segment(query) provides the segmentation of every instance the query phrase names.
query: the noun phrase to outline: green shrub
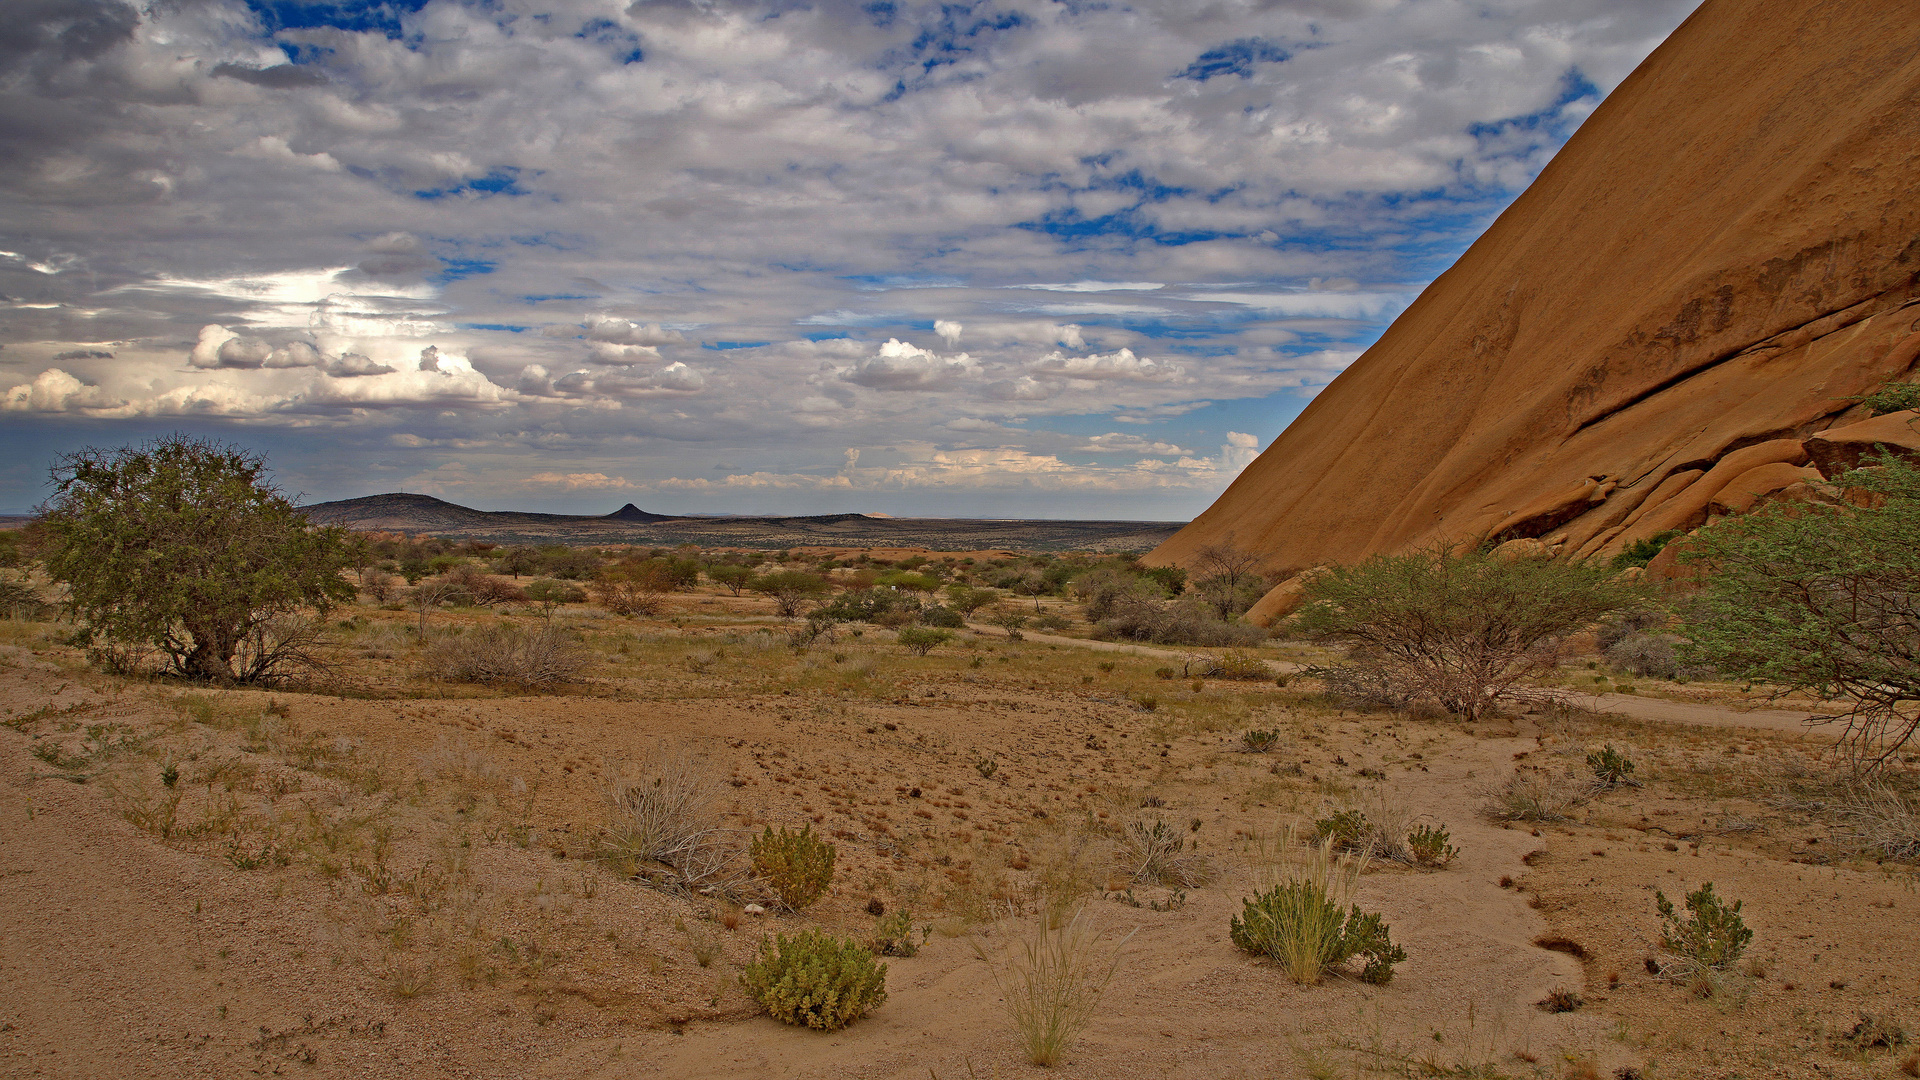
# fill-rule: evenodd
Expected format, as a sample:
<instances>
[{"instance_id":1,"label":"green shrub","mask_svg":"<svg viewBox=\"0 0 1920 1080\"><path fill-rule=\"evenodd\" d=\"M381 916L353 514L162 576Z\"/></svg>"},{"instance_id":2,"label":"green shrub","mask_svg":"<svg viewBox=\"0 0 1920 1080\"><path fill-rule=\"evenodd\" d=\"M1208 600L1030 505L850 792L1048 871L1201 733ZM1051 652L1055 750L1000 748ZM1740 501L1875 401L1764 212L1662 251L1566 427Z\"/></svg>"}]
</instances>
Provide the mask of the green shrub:
<instances>
[{"instance_id":1,"label":"green shrub","mask_svg":"<svg viewBox=\"0 0 1920 1080\"><path fill-rule=\"evenodd\" d=\"M1407 959L1403 949L1391 942L1389 928L1378 913L1363 913L1356 903L1345 914L1325 883L1308 877L1282 883L1244 902L1243 916L1230 921L1230 937L1237 948L1278 962L1298 984L1318 983L1323 974L1355 958L1365 959L1360 979L1381 986L1391 981L1394 965Z\"/></svg>"},{"instance_id":2,"label":"green shrub","mask_svg":"<svg viewBox=\"0 0 1920 1080\"><path fill-rule=\"evenodd\" d=\"M953 639L953 635L949 630L918 626L904 626L897 633L897 642L915 655L925 656L934 648Z\"/></svg>"},{"instance_id":3,"label":"green shrub","mask_svg":"<svg viewBox=\"0 0 1920 1080\"><path fill-rule=\"evenodd\" d=\"M781 903L791 910L799 911L815 903L832 883L836 853L835 846L816 837L808 824L796 833L783 827L777 834L770 825L761 836L752 842L749 853L755 873L765 881Z\"/></svg>"},{"instance_id":4,"label":"green shrub","mask_svg":"<svg viewBox=\"0 0 1920 1080\"><path fill-rule=\"evenodd\" d=\"M914 940L911 913L903 909L880 917L877 921L869 946L875 955L909 957L916 955L921 945Z\"/></svg>"},{"instance_id":5,"label":"green shrub","mask_svg":"<svg viewBox=\"0 0 1920 1080\"><path fill-rule=\"evenodd\" d=\"M1211 669L1208 673L1212 678L1235 680L1264 681L1274 676L1264 661L1248 653L1237 651L1228 651L1213 660Z\"/></svg>"},{"instance_id":6,"label":"green shrub","mask_svg":"<svg viewBox=\"0 0 1920 1080\"><path fill-rule=\"evenodd\" d=\"M840 939L811 928L791 935L779 935L762 941L758 958L744 969L740 978L747 995L782 1022L829 1031L837 1031L885 1002L887 965L876 962L873 952L851 939Z\"/></svg>"},{"instance_id":7,"label":"green shrub","mask_svg":"<svg viewBox=\"0 0 1920 1080\"><path fill-rule=\"evenodd\" d=\"M1740 914L1742 902L1737 900L1730 905L1716 896L1711 881L1686 895L1684 902L1687 915L1682 919L1671 901L1656 890L1656 908L1663 922L1660 946L1664 951L1704 968L1725 969L1740 958L1754 934L1745 924Z\"/></svg>"},{"instance_id":8,"label":"green shrub","mask_svg":"<svg viewBox=\"0 0 1920 1080\"><path fill-rule=\"evenodd\" d=\"M965 627L965 619L959 611L939 604L929 604L921 608L918 617L923 626L945 629L959 629Z\"/></svg>"},{"instance_id":9,"label":"green shrub","mask_svg":"<svg viewBox=\"0 0 1920 1080\"><path fill-rule=\"evenodd\" d=\"M1872 416L1881 416L1893 412L1920 409L1920 384L1889 381L1861 400Z\"/></svg>"},{"instance_id":10,"label":"green shrub","mask_svg":"<svg viewBox=\"0 0 1920 1080\"><path fill-rule=\"evenodd\" d=\"M1468 720L1477 720L1503 700L1532 694L1532 679L1557 669L1563 639L1615 612L1644 606L1637 587L1617 581L1607 568L1563 560L1503 560L1481 551L1458 553L1441 544L1403 554L1377 556L1315 576L1305 585L1305 603L1292 622L1307 638L1347 646L1346 667L1363 669L1395 708L1425 698Z\"/></svg>"},{"instance_id":11,"label":"green shrub","mask_svg":"<svg viewBox=\"0 0 1920 1080\"><path fill-rule=\"evenodd\" d=\"M1409 835L1407 845L1414 861L1420 865L1438 868L1450 863L1459 853L1449 844L1450 836L1444 826L1432 827L1422 825Z\"/></svg>"},{"instance_id":12,"label":"green shrub","mask_svg":"<svg viewBox=\"0 0 1920 1080\"><path fill-rule=\"evenodd\" d=\"M1616 570L1634 566L1645 567L1664 549L1667 544L1682 534L1676 530L1668 530L1629 544L1612 562L1612 568Z\"/></svg>"},{"instance_id":13,"label":"green shrub","mask_svg":"<svg viewBox=\"0 0 1920 1080\"><path fill-rule=\"evenodd\" d=\"M1587 765L1597 781L1608 788L1622 785L1639 786L1632 778L1636 763L1608 743L1602 749L1589 752L1586 757Z\"/></svg>"},{"instance_id":14,"label":"green shrub","mask_svg":"<svg viewBox=\"0 0 1920 1080\"><path fill-rule=\"evenodd\" d=\"M1319 842L1330 842L1334 851L1344 852L1361 852L1367 850L1375 830L1364 813L1358 810L1344 810L1315 821L1314 841Z\"/></svg>"}]
</instances>

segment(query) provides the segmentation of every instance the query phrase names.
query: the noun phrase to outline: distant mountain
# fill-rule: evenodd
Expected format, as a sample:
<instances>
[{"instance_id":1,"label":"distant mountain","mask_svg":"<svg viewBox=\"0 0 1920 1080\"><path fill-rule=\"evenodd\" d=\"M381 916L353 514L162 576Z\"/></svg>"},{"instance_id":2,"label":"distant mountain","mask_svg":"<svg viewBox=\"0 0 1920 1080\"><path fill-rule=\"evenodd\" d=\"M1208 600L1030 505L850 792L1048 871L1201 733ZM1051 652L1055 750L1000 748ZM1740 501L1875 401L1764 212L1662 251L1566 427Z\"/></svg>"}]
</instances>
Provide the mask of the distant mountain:
<instances>
[{"instance_id":1,"label":"distant mountain","mask_svg":"<svg viewBox=\"0 0 1920 1080\"><path fill-rule=\"evenodd\" d=\"M771 549L798 547L922 547L940 550L1057 550L1146 551L1175 534L1182 523L1111 521L913 519L850 513L789 517L676 517L650 513L630 504L606 515L569 515L477 510L429 496L409 493L390 493L312 505L304 509L313 522L366 531L390 531L507 544L632 545L658 547L689 543L702 546Z\"/></svg>"},{"instance_id":2,"label":"distant mountain","mask_svg":"<svg viewBox=\"0 0 1920 1080\"><path fill-rule=\"evenodd\" d=\"M574 525L593 525L610 521L644 523L668 521L675 519L642 511L630 503L610 514L596 516L547 514L511 511L480 511L425 495L409 493L390 493L318 504L303 508L315 523L338 525L364 530L385 530L414 532L489 531L513 527L544 529Z\"/></svg>"},{"instance_id":3,"label":"distant mountain","mask_svg":"<svg viewBox=\"0 0 1920 1080\"><path fill-rule=\"evenodd\" d=\"M604 520L611 520L641 522L653 522L675 520L672 516L660 515L642 510L631 503L627 503L618 510L604 516Z\"/></svg>"}]
</instances>

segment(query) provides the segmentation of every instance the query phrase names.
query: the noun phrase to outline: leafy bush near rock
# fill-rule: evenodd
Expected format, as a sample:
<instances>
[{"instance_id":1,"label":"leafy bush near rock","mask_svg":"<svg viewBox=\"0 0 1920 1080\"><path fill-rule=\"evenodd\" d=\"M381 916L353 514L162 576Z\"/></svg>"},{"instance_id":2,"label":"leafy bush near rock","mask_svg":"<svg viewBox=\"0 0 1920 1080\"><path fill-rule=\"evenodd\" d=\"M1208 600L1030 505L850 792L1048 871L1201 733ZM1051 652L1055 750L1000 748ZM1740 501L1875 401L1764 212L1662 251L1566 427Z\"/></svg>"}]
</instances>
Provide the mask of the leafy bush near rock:
<instances>
[{"instance_id":1,"label":"leafy bush near rock","mask_svg":"<svg viewBox=\"0 0 1920 1080\"><path fill-rule=\"evenodd\" d=\"M1809 691L1846 705L1817 719L1842 723L1841 746L1861 764L1877 768L1903 749L1920 729L1920 664L1914 660L1920 617L1912 599L1920 590L1920 466L1890 454L1835 477L1835 485L1856 493L1857 506L1771 505L1749 515L1725 519L1696 533L1682 559L1708 569L1703 589L1684 609L1682 662L1709 665L1728 675L1788 690Z\"/></svg>"},{"instance_id":2,"label":"leafy bush near rock","mask_svg":"<svg viewBox=\"0 0 1920 1080\"><path fill-rule=\"evenodd\" d=\"M1554 670L1568 636L1608 615L1644 606L1637 588L1620 581L1606 568L1555 560L1502 560L1482 551L1457 552L1437 546L1403 554L1377 556L1352 566L1335 567L1305 585L1306 602L1294 618L1297 626L1313 639L1349 647L1348 665L1379 673L1382 682L1405 701L1424 698L1468 720L1477 719L1502 700L1526 693L1532 678Z\"/></svg>"}]
</instances>

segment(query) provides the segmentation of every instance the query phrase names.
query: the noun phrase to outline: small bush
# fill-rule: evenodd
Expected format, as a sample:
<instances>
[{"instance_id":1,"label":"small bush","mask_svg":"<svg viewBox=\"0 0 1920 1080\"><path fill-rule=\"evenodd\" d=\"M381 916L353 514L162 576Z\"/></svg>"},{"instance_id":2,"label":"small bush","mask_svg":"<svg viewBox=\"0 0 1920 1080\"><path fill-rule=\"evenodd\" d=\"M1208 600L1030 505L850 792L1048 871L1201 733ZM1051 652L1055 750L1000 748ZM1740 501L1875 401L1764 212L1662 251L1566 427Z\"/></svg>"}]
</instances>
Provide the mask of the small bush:
<instances>
[{"instance_id":1,"label":"small bush","mask_svg":"<svg viewBox=\"0 0 1920 1080\"><path fill-rule=\"evenodd\" d=\"M1306 668L1301 674L1319 681L1328 700L1339 707L1361 712L1398 711L1408 709L1415 692L1385 666L1363 662Z\"/></svg>"},{"instance_id":2,"label":"small bush","mask_svg":"<svg viewBox=\"0 0 1920 1080\"><path fill-rule=\"evenodd\" d=\"M1527 821L1532 822L1566 820L1572 810L1584 800L1584 795L1578 786L1564 777L1544 772L1525 772L1514 775L1504 787L1485 792L1488 799L1484 811L1495 820Z\"/></svg>"},{"instance_id":3,"label":"small bush","mask_svg":"<svg viewBox=\"0 0 1920 1080\"><path fill-rule=\"evenodd\" d=\"M1342 904L1358 875L1358 864L1333 858L1331 843L1322 841L1315 857L1303 871L1244 902L1243 915L1230 920L1230 938L1237 948L1274 961L1299 985L1317 984L1325 974L1356 958L1364 959L1360 979L1380 986L1391 981L1394 965L1407 959L1403 949L1391 942L1389 928L1378 913L1363 913L1356 903L1343 913Z\"/></svg>"},{"instance_id":4,"label":"small bush","mask_svg":"<svg viewBox=\"0 0 1920 1080\"><path fill-rule=\"evenodd\" d=\"M920 621L923 626L945 629L959 629L965 627L965 619L959 611L939 604L931 604L921 608L918 615Z\"/></svg>"},{"instance_id":5,"label":"small bush","mask_svg":"<svg viewBox=\"0 0 1920 1080\"><path fill-rule=\"evenodd\" d=\"M1595 633L1597 644L1603 652L1609 650L1626 638L1656 630L1668 621L1668 616L1665 612L1651 608L1637 608L1614 614L1602 620Z\"/></svg>"},{"instance_id":6,"label":"small bush","mask_svg":"<svg viewBox=\"0 0 1920 1080\"><path fill-rule=\"evenodd\" d=\"M1450 836L1444 826L1432 827L1422 825L1409 835L1407 845L1414 862L1420 865L1436 868L1444 867L1457 857L1458 851L1449 844Z\"/></svg>"},{"instance_id":7,"label":"small bush","mask_svg":"<svg viewBox=\"0 0 1920 1080\"><path fill-rule=\"evenodd\" d=\"M1547 1013L1560 1014L1578 1011L1585 1003L1574 991L1562 988L1550 991L1546 998L1537 1003L1537 1007Z\"/></svg>"},{"instance_id":8,"label":"small bush","mask_svg":"<svg viewBox=\"0 0 1920 1080\"><path fill-rule=\"evenodd\" d=\"M1273 752L1280 740L1280 731L1273 729L1251 729L1241 733L1239 749L1244 752L1263 754Z\"/></svg>"},{"instance_id":9,"label":"small bush","mask_svg":"<svg viewBox=\"0 0 1920 1080\"><path fill-rule=\"evenodd\" d=\"M1646 567L1671 541L1683 534L1676 530L1667 530L1628 545L1612 562L1612 568L1617 570L1635 566Z\"/></svg>"},{"instance_id":10,"label":"small bush","mask_svg":"<svg viewBox=\"0 0 1920 1080\"><path fill-rule=\"evenodd\" d=\"M1709 969L1725 969L1738 960L1752 939L1754 933L1745 926L1740 913L1743 902L1736 900L1730 906L1716 896L1711 881L1686 895L1684 902L1687 915L1682 919L1671 901L1656 890L1656 907L1663 923L1660 948L1692 965Z\"/></svg>"},{"instance_id":11,"label":"small bush","mask_svg":"<svg viewBox=\"0 0 1920 1080\"><path fill-rule=\"evenodd\" d=\"M1607 743L1602 749L1591 751L1586 755L1586 763L1599 785L1610 788L1617 786L1639 786L1638 782L1632 779L1636 764L1628 757Z\"/></svg>"},{"instance_id":12,"label":"small bush","mask_svg":"<svg viewBox=\"0 0 1920 1080\"><path fill-rule=\"evenodd\" d=\"M1237 651L1228 651L1214 659L1211 670L1207 674L1214 678L1233 680L1264 681L1273 677L1273 673L1262 660L1248 653Z\"/></svg>"},{"instance_id":13,"label":"small bush","mask_svg":"<svg viewBox=\"0 0 1920 1080\"><path fill-rule=\"evenodd\" d=\"M1036 616L1033 621L1035 626L1043 630L1057 632L1064 631L1071 628L1072 624L1071 620L1058 612L1049 611Z\"/></svg>"},{"instance_id":14,"label":"small bush","mask_svg":"<svg viewBox=\"0 0 1920 1080\"><path fill-rule=\"evenodd\" d=\"M1025 939L1007 964L994 970L995 981L1030 1062L1044 1067L1058 1064L1072 1042L1096 1012L1101 994L1118 966L1120 948L1105 956L1096 955L1098 932L1087 909L1083 906L1056 928L1043 915L1034 934Z\"/></svg>"},{"instance_id":15,"label":"small bush","mask_svg":"<svg viewBox=\"0 0 1920 1080\"><path fill-rule=\"evenodd\" d=\"M755 873L765 881L781 903L791 910L798 911L814 904L832 883L836 853L834 845L815 837L809 824L797 833L784 828L777 833L769 825L762 836L753 840L749 854Z\"/></svg>"},{"instance_id":16,"label":"small bush","mask_svg":"<svg viewBox=\"0 0 1920 1080\"><path fill-rule=\"evenodd\" d=\"M886 1002L886 964L876 962L873 952L851 939L836 938L816 929L805 929L793 935L778 935L762 941L758 958L744 969L740 978L747 995L780 1021L827 1031L837 1031Z\"/></svg>"},{"instance_id":17,"label":"small bush","mask_svg":"<svg viewBox=\"0 0 1920 1080\"><path fill-rule=\"evenodd\" d=\"M1643 677L1672 678L1681 670L1675 645L1678 639L1668 635L1636 633L1625 636L1606 650L1607 661L1613 667Z\"/></svg>"},{"instance_id":18,"label":"small bush","mask_svg":"<svg viewBox=\"0 0 1920 1080\"><path fill-rule=\"evenodd\" d=\"M879 917L869 944L874 955L902 957L913 957L919 950L920 944L914 940L911 913L903 909Z\"/></svg>"},{"instance_id":19,"label":"small bush","mask_svg":"<svg viewBox=\"0 0 1920 1080\"><path fill-rule=\"evenodd\" d=\"M925 656L934 648L952 640L953 635L949 630L931 628L922 626L904 626L897 633L897 642L914 655Z\"/></svg>"},{"instance_id":20,"label":"small bush","mask_svg":"<svg viewBox=\"0 0 1920 1080\"><path fill-rule=\"evenodd\" d=\"M551 686L572 679L586 664L585 656L564 633L547 625L531 629L505 623L438 639L429 647L422 668L429 676L449 681L485 683L505 682L537 687Z\"/></svg>"}]
</instances>

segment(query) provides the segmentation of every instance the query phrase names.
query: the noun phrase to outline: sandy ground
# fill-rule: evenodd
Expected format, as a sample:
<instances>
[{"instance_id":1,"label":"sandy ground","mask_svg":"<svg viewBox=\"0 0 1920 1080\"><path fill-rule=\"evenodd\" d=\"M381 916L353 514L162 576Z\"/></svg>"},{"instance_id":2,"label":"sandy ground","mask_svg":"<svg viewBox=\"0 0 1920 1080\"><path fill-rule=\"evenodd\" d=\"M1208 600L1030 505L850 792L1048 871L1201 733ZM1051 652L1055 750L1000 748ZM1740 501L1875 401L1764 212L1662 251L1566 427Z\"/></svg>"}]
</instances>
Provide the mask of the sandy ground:
<instances>
[{"instance_id":1,"label":"sandy ground","mask_svg":"<svg viewBox=\"0 0 1920 1080\"><path fill-rule=\"evenodd\" d=\"M1644 712L1612 719L1526 716L1477 725L1342 714L1270 684L1172 683L1153 677L1161 652L975 636L927 659L906 657L879 631L800 656L717 627L595 627L604 664L575 693L518 697L391 676L406 656L362 662L370 696L204 692L90 674L44 634L0 651L0 1075L14 1076L947 1077L1032 1075L999 1007L994 964L1034 923L1041 896L1075 874L1121 961L1094 1020L1057 1074L1111 1078L1423 1075L1889 1076L1903 1052L1838 1037L1866 1014L1912 1029L1919 986L1909 870L1835 857L1831 829L1805 810L1769 808L1765 785L1818 747L1776 717L1616 695ZM800 916L742 916L734 903L630 882L591 855L607 775L666 746L690 746L730 781L728 813L741 830L814 821L842 854L833 895ZM1410 956L1385 988L1339 977L1305 988L1231 947L1226 926L1270 862L1255 843L1338 806L1382 807L1449 829L1460 858L1440 872L1378 862L1363 879L1359 903L1383 914ZM736 983L762 932L813 924L862 935L870 900L913 909L928 938L919 956L889 959L889 1000L868 1018L829 1036L758 1017ZM1765 974L1737 973L1708 998L1645 971L1657 930L1650 890L1676 895L1708 878L1745 900ZM1521 768L1568 773L1599 740L1631 747L1648 785L1596 796L1559 825L1503 825L1483 815L1484 792ZM1186 826L1212 877L1186 892L1126 881L1109 853L1120 822L1155 814ZM179 769L180 830L163 837L152 822L166 763ZM1274 754L1235 753L1238 732L1261 725L1283 733ZM1584 1009L1552 1015L1535 1006L1555 988L1584 997Z\"/></svg>"}]
</instances>

